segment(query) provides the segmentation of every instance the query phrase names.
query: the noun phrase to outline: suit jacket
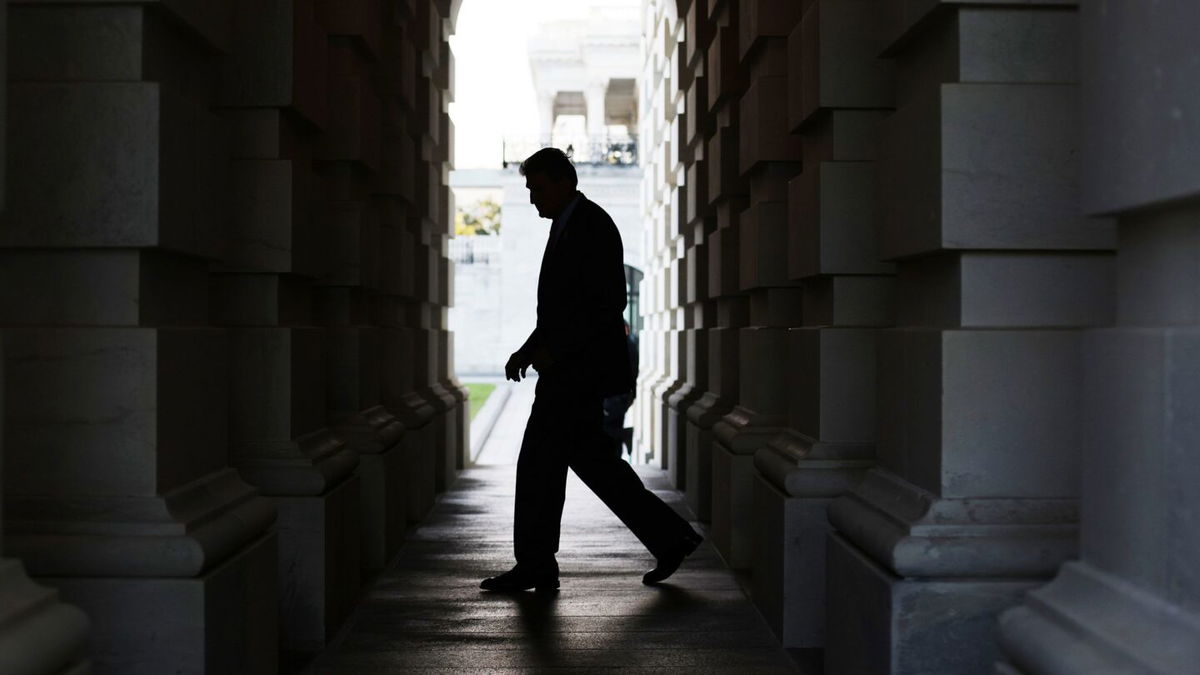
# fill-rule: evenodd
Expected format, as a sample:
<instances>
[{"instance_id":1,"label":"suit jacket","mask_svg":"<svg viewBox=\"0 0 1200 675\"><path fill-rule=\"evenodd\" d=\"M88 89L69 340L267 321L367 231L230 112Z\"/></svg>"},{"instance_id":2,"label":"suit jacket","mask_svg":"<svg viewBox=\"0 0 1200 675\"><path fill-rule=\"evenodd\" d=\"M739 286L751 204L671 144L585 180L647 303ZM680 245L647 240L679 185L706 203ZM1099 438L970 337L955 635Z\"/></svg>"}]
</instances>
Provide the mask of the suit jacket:
<instances>
[{"instance_id":1,"label":"suit jacket","mask_svg":"<svg viewBox=\"0 0 1200 675\"><path fill-rule=\"evenodd\" d=\"M599 206L580 193L579 200L557 239L548 240L538 280L536 327L520 350L528 359L539 346L547 349L555 362L547 373L539 373L578 390L605 396L628 392L635 388L625 335L623 314L627 299L621 237L610 216Z\"/></svg>"}]
</instances>

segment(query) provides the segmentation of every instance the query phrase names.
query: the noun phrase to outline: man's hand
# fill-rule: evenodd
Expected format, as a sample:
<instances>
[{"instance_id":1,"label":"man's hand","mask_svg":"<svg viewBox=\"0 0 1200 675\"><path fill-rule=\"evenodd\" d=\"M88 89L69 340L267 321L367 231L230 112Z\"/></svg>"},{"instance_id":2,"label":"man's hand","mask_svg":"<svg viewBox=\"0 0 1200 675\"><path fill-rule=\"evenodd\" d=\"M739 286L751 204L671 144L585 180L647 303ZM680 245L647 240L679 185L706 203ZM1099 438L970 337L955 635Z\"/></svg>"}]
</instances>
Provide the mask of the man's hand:
<instances>
[{"instance_id":1,"label":"man's hand","mask_svg":"<svg viewBox=\"0 0 1200 675\"><path fill-rule=\"evenodd\" d=\"M513 353L506 364L505 369L506 379L518 382L524 377L527 369L530 364L519 351Z\"/></svg>"},{"instance_id":2,"label":"man's hand","mask_svg":"<svg viewBox=\"0 0 1200 675\"><path fill-rule=\"evenodd\" d=\"M543 347L535 350L532 359L532 364L535 369L540 374L553 367L554 360L550 352Z\"/></svg>"}]
</instances>

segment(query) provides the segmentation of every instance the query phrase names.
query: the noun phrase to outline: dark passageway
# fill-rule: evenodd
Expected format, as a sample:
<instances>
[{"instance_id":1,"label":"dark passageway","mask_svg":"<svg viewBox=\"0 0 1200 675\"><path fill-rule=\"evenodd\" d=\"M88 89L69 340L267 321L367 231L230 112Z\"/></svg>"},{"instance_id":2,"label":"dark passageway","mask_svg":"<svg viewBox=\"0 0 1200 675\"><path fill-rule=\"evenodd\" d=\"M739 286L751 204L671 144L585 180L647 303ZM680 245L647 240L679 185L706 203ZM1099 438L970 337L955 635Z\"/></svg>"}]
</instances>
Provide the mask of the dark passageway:
<instances>
[{"instance_id":1,"label":"dark passageway","mask_svg":"<svg viewBox=\"0 0 1200 675\"><path fill-rule=\"evenodd\" d=\"M488 594L478 590L479 580L510 559L515 458L533 394L533 382L517 386L476 467L465 471L427 519L409 535L395 564L380 577L343 632L311 668L312 674L441 670L456 672L478 670L608 669L695 672L794 672L795 668L711 545L706 542L669 582L656 587L642 586L640 577L654 562L637 540L572 473L564 516L560 561L562 585L559 594ZM690 520L696 520L661 472L642 467L645 483Z\"/></svg>"}]
</instances>

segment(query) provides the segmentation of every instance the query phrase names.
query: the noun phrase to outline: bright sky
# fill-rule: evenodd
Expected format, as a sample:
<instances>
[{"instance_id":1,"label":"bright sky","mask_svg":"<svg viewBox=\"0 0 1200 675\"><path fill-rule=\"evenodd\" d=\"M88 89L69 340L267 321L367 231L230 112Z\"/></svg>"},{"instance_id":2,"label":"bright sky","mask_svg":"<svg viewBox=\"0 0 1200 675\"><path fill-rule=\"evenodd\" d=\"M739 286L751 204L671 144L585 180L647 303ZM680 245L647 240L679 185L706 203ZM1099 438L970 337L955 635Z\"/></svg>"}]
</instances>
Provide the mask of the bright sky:
<instances>
[{"instance_id":1,"label":"bright sky","mask_svg":"<svg viewBox=\"0 0 1200 675\"><path fill-rule=\"evenodd\" d=\"M455 169L500 168L503 136L537 136L539 120L526 46L529 36L540 22L585 15L590 0L464 0L456 24L456 33L451 39L451 47L455 54L456 100L451 104L450 113L455 126Z\"/></svg>"}]
</instances>

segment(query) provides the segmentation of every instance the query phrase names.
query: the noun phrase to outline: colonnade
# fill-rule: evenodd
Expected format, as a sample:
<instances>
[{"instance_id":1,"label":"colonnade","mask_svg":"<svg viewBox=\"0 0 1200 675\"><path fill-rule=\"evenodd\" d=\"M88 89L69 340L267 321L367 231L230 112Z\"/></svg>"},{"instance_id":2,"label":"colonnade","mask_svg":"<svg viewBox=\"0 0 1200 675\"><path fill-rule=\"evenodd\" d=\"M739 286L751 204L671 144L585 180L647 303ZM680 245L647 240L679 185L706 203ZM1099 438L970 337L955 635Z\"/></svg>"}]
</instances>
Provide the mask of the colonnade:
<instances>
[{"instance_id":1,"label":"colonnade","mask_svg":"<svg viewBox=\"0 0 1200 675\"><path fill-rule=\"evenodd\" d=\"M452 206L445 179L454 139L447 111L454 67L447 39L455 10L451 2L356 0L164 1L158 2L7 2L6 202L0 231L0 320L3 326L4 608L12 597L35 609L0 623L0 664L36 659L39 673L86 666L99 673L274 673L281 653L316 651L340 628L367 580L395 554L407 526L421 519L462 466L466 441L465 390L452 379L446 318L453 274L445 253Z\"/></svg>"},{"instance_id":2,"label":"colonnade","mask_svg":"<svg viewBox=\"0 0 1200 675\"><path fill-rule=\"evenodd\" d=\"M682 0L644 3L643 127L648 268L642 296L647 309L638 410L640 448L671 472L728 563L745 571L751 596L786 647L823 649L826 673L1185 672L1197 662L1200 591L1186 569L1200 561L1190 524L1198 497L1182 485L1198 470L1195 379L1200 363L1190 345L1196 328L1199 176L1193 166L1200 98L1186 81L1195 48L1179 27L1200 18L1189 3L995 3L864 0ZM1116 626L1136 626L1132 641Z\"/></svg>"}]
</instances>

